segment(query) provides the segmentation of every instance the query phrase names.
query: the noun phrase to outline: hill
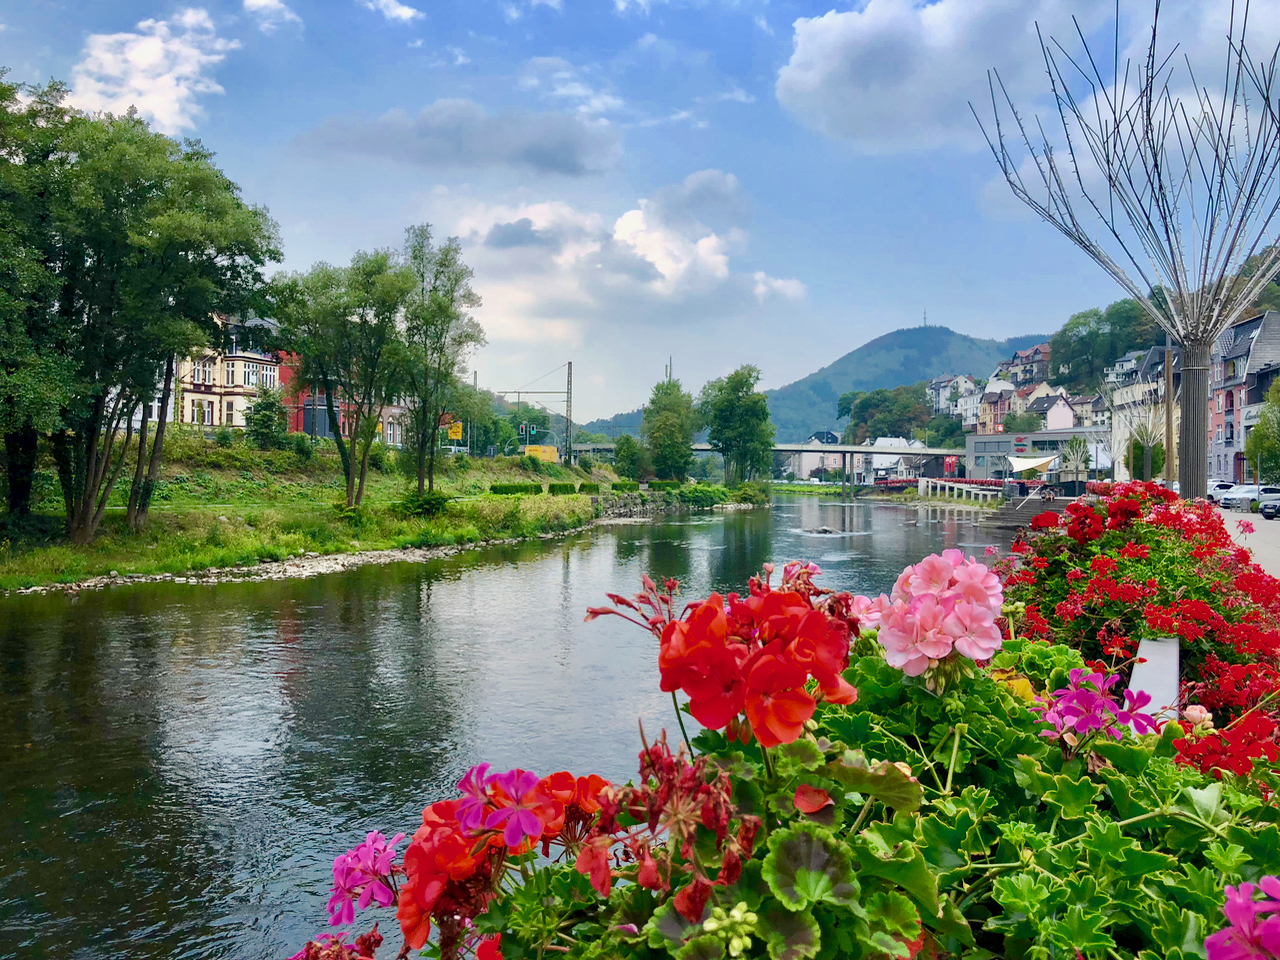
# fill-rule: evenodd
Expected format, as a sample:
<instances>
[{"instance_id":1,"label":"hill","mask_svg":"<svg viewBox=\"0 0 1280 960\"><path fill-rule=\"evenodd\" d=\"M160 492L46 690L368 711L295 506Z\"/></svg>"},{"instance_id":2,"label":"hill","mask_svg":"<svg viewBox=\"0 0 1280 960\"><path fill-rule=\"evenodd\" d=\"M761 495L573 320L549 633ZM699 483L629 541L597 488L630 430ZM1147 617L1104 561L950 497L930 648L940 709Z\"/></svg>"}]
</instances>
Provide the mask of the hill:
<instances>
[{"instance_id":1,"label":"hill","mask_svg":"<svg viewBox=\"0 0 1280 960\"><path fill-rule=\"evenodd\" d=\"M828 429L839 433L844 423L835 417L838 397L846 391L891 388L946 374L968 373L980 378L989 376L996 364L1017 350L1050 340L1050 334L1020 336L1001 341L975 338L938 326L899 329L870 341L802 379L766 393L778 442L802 441L817 430Z\"/></svg>"},{"instance_id":2,"label":"hill","mask_svg":"<svg viewBox=\"0 0 1280 960\"><path fill-rule=\"evenodd\" d=\"M617 414L609 418L598 419L579 425L580 429L592 434L602 434L612 438L622 434L628 434L639 437L643 411L639 408L629 412Z\"/></svg>"}]
</instances>

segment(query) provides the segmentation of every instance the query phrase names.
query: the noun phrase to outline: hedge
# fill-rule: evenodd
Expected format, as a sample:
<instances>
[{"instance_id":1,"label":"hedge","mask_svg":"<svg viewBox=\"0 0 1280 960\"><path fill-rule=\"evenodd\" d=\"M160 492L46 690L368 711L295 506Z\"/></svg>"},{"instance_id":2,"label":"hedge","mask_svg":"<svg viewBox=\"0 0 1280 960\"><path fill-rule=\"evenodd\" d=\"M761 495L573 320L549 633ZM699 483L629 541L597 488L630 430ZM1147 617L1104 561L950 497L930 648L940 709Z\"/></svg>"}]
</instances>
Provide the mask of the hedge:
<instances>
[{"instance_id":1,"label":"hedge","mask_svg":"<svg viewBox=\"0 0 1280 960\"><path fill-rule=\"evenodd\" d=\"M600 494L600 487L599 483L591 482L584 482L578 487L578 492L582 494Z\"/></svg>"},{"instance_id":2,"label":"hedge","mask_svg":"<svg viewBox=\"0 0 1280 960\"><path fill-rule=\"evenodd\" d=\"M670 491L679 490L682 485L680 481L672 480L652 480L648 482L648 489L652 491Z\"/></svg>"},{"instance_id":3,"label":"hedge","mask_svg":"<svg viewBox=\"0 0 1280 960\"><path fill-rule=\"evenodd\" d=\"M614 492L633 493L639 491L639 483L632 481L620 481L611 483L611 488Z\"/></svg>"},{"instance_id":4,"label":"hedge","mask_svg":"<svg viewBox=\"0 0 1280 960\"><path fill-rule=\"evenodd\" d=\"M553 482L548 484L548 493L552 495L571 495L577 493L577 488L575 484L571 482Z\"/></svg>"},{"instance_id":5,"label":"hedge","mask_svg":"<svg viewBox=\"0 0 1280 960\"><path fill-rule=\"evenodd\" d=\"M519 494L539 494L543 493L543 488L541 484L525 482L526 483L500 483L491 485L490 492L494 494L508 495Z\"/></svg>"}]
</instances>

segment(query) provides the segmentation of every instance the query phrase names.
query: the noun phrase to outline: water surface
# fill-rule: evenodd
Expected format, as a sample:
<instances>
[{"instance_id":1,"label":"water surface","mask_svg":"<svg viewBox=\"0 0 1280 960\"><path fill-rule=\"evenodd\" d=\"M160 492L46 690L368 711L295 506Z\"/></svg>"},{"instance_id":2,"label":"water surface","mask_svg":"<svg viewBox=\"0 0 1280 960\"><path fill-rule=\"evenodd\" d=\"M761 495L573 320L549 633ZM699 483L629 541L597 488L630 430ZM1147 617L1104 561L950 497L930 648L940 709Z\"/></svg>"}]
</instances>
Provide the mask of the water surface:
<instances>
[{"instance_id":1,"label":"water surface","mask_svg":"<svg viewBox=\"0 0 1280 960\"><path fill-rule=\"evenodd\" d=\"M986 538L963 508L857 504L791 496L769 510L694 516L671 522L611 525L559 540L480 549L433 562L374 566L303 580L218 585L140 584L81 594L0 598L0 958L286 958L323 925L331 859L373 829L411 832L425 803L449 795L461 772L480 760L547 773L564 768L623 781L635 773L638 718L653 732L671 722L670 699L659 690L652 638L613 617L583 624L585 607L602 603L606 591L632 593L642 573L680 578L689 596L738 589L766 560L810 559L822 564L826 586L866 593L887 590L904 564L948 546L981 555Z\"/></svg>"}]
</instances>

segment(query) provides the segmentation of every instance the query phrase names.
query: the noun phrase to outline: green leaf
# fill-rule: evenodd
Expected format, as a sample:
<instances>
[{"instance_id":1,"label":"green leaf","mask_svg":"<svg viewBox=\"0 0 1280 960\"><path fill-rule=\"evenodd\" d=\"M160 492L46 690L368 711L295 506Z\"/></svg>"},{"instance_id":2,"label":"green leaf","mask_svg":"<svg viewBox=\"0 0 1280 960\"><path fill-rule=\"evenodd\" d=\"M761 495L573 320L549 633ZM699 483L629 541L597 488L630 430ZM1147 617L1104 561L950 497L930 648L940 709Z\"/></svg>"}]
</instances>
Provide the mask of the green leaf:
<instances>
[{"instance_id":1,"label":"green leaf","mask_svg":"<svg viewBox=\"0 0 1280 960\"><path fill-rule=\"evenodd\" d=\"M1053 779L1053 788L1043 794L1044 801L1060 813L1064 820L1082 819L1094 807L1096 798L1101 792L1101 786L1086 778L1075 780L1065 775L1055 775Z\"/></svg>"},{"instance_id":2,"label":"green leaf","mask_svg":"<svg viewBox=\"0 0 1280 960\"><path fill-rule=\"evenodd\" d=\"M1177 950L1194 955L1202 955L1202 944L1206 934L1202 918L1193 912L1166 903L1158 902L1155 904L1159 921L1151 926L1151 937L1166 952Z\"/></svg>"},{"instance_id":3,"label":"green leaf","mask_svg":"<svg viewBox=\"0 0 1280 960\"><path fill-rule=\"evenodd\" d=\"M673 949L691 939L701 928L701 924L689 924L679 912L675 910L671 901L667 901L655 910L644 929L649 947Z\"/></svg>"},{"instance_id":4,"label":"green leaf","mask_svg":"<svg viewBox=\"0 0 1280 960\"><path fill-rule=\"evenodd\" d=\"M1215 840L1207 846L1204 852L1207 859L1223 874L1234 877L1238 875L1238 867L1247 862L1249 858L1242 846L1233 843L1225 844Z\"/></svg>"},{"instance_id":5,"label":"green leaf","mask_svg":"<svg viewBox=\"0 0 1280 960\"><path fill-rule=\"evenodd\" d=\"M921 925L920 915L914 904L906 897L894 891L881 891L868 898L864 905L870 926L874 930L879 930L896 937L903 937L909 942L914 940L920 935Z\"/></svg>"},{"instance_id":6,"label":"green leaf","mask_svg":"<svg viewBox=\"0 0 1280 960\"><path fill-rule=\"evenodd\" d=\"M705 934L691 939L675 953L676 960L720 960L725 954L725 942L717 936L709 934Z\"/></svg>"},{"instance_id":7,"label":"green leaf","mask_svg":"<svg viewBox=\"0 0 1280 960\"><path fill-rule=\"evenodd\" d=\"M873 956L879 957L884 956L905 960L910 957L910 951L906 944L882 931L874 930L861 937L861 941L871 949Z\"/></svg>"},{"instance_id":8,"label":"green leaf","mask_svg":"<svg viewBox=\"0 0 1280 960\"><path fill-rule=\"evenodd\" d=\"M922 788L916 780L888 761L881 761L874 765L869 764L861 750L846 750L842 756L826 765L824 773L851 790L858 792L882 802L898 811L913 812L919 809L923 795Z\"/></svg>"},{"instance_id":9,"label":"green leaf","mask_svg":"<svg viewBox=\"0 0 1280 960\"><path fill-rule=\"evenodd\" d=\"M1045 772L1039 761L1023 753L1011 765L1015 780L1017 784L1036 796L1041 797L1054 786L1052 777Z\"/></svg>"},{"instance_id":10,"label":"green leaf","mask_svg":"<svg viewBox=\"0 0 1280 960\"><path fill-rule=\"evenodd\" d=\"M1154 738L1143 738L1139 740L1127 738L1121 741L1105 740L1094 741L1092 751L1107 760L1120 771L1126 775L1137 776L1145 771L1155 753L1157 742Z\"/></svg>"},{"instance_id":11,"label":"green leaf","mask_svg":"<svg viewBox=\"0 0 1280 960\"><path fill-rule=\"evenodd\" d=\"M774 755L777 759L779 773L784 777L790 777L802 772L815 770L825 762L825 757L815 742L806 738L802 738L778 747Z\"/></svg>"},{"instance_id":12,"label":"green leaf","mask_svg":"<svg viewBox=\"0 0 1280 960\"><path fill-rule=\"evenodd\" d=\"M1057 944L1069 951L1074 950L1086 957L1095 956L1105 956L1107 951L1115 946L1115 940L1104 930L1107 922L1101 913L1087 913L1079 904L1069 907L1064 918L1055 922L1050 929L1052 937Z\"/></svg>"},{"instance_id":13,"label":"green leaf","mask_svg":"<svg viewBox=\"0 0 1280 960\"><path fill-rule=\"evenodd\" d=\"M877 824L863 831L855 841L853 847L861 873L882 878L910 893L932 918L938 910L938 881L936 876L930 871L919 846L913 842L906 842L894 835L891 825Z\"/></svg>"},{"instance_id":14,"label":"green leaf","mask_svg":"<svg viewBox=\"0 0 1280 960\"><path fill-rule=\"evenodd\" d=\"M817 903L826 902L848 907L857 907L860 890L846 848L828 831L811 823L800 823L791 828L775 831L769 838L769 851L764 860L762 876L782 905L791 910L802 910Z\"/></svg>"},{"instance_id":15,"label":"green leaf","mask_svg":"<svg viewBox=\"0 0 1280 960\"><path fill-rule=\"evenodd\" d=\"M810 912L793 912L786 910L772 910L763 917L768 954L771 960L805 960L816 956L820 947L820 932L818 923Z\"/></svg>"},{"instance_id":16,"label":"green leaf","mask_svg":"<svg viewBox=\"0 0 1280 960\"><path fill-rule=\"evenodd\" d=\"M1051 892L1038 878L1028 873L1020 873L1012 876L1000 877L994 882L993 893L994 899L1007 910L1022 914L1029 918L1037 918L1041 912L1041 908L1049 898Z\"/></svg>"},{"instance_id":17,"label":"green leaf","mask_svg":"<svg viewBox=\"0 0 1280 960\"><path fill-rule=\"evenodd\" d=\"M1131 848L1125 850L1123 854L1123 863L1119 872L1126 877L1130 878L1145 877L1158 872L1173 869L1177 864L1177 860L1170 856L1151 850Z\"/></svg>"},{"instance_id":18,"label":"green leaf","mask_svg":"<svg viewBox=\"0 0 1280 960\"><path fill-rule=\"evenodd\" d=\"M1084 837L1081 841L1081 846L1086 850L1097 854L1101 861L1106 862L1119 857L1123 851L1135 845L1135 841L1124 836L1120 827L1112 820L1103 820L1100 816L1092 815L1089 819Z\"/></svg>"},{"instance_id":19,"label":"green leaf","mask_svg":"<svg viewBox=\"0 0 1280 960\"><path fill-rule=\"evenodd\" d=\"M1213 825L1226 817L1219 816L1222 796L1222 786L1220 782L1214 782L1203 788L1185 787L1177 803L1179 809L1196 816L1205 822Z\"/></svg>"}]
</instances>

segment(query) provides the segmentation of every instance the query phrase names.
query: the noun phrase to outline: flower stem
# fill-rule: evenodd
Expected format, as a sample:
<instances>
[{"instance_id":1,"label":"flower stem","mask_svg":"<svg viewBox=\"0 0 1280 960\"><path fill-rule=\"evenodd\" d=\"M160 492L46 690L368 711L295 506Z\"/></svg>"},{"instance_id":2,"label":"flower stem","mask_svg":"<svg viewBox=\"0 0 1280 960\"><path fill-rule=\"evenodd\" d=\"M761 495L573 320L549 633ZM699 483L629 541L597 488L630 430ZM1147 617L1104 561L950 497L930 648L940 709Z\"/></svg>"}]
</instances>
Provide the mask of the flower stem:
<instances>
[{"instance_id":1,"label":"flower stem","mask_svg":"<svg viewBox=\"0 0 1280 960\"><path fill-rule=\"evenodd\" d=\"M683 721L683 716L674 689L671 694L673 705L681 732L691 758L697 757L695 753Z\"/></svg>"},{"instance_id":2,"label":"flower stem","mask_svg":"<svg viewBox=\"0 0 1280 960\"><path fill-rule=\"evenodd\" d=\"M958 757L958 750L961 736L967 733L967 724L958 724L955 728L955 736L949 764L947 777L944 792L950 795L952 787L953 778Z\"/></svg>"},{"instance_id":3,"label":"flower stem","mask_svg":"<svg viewBox=\"0 0 1280 960\"><path fill-rule=\"evenodd\" d=\"M858 830L866 819L874 802L874 798L869 797L864 804L857 818L849 831L850 836L856 835Z\"/></svg>"}]
</instances>

